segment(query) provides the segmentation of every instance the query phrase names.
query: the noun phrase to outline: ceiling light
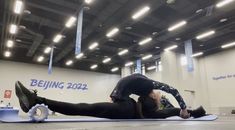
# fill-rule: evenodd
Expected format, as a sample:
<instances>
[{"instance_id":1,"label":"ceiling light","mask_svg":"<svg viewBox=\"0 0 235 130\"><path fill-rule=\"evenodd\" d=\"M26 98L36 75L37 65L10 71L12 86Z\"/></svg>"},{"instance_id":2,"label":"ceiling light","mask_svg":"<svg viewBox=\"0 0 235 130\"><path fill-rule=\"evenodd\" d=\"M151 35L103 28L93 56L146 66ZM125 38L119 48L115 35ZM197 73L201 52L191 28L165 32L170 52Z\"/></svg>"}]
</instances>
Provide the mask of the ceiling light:
<instances>
[{"instance_id":1,"label":"ceiling light","mask_svg":"<svg viewBox=\"0 0 235 130\"><path fill-rule=\"evenodd\" d=\"M118 31L119 33L119 29L117 28L113 28L111 31L106 34L106 36L110 38L111 37L113 37Z\"/></svg>"},{"instance_id":2,"label":"ceiling light","mask_svg":"<svg viewBox=\"0 0 235 130\"><path fill-rule=\"evenodd\" d=\"M85 3L88 4L92 3L94 0L85 0Z\"/></svg>"},{"instance_id":3,"label":"ceiling light","mask_svg":"<svg viewBox=\"0 0 235 130\"><path fill-rule=\"evenodd\" d=\"M147 68L147 70L151 70L156 69L156 66L151 66Z\"/></svg>"},{"instance_id":4,"label":"ceiling light","mask_svg":"<svg viewBox=\"0 0 235 130\"><path fill-rule=\"evenodd\" d=\"M125 27L126 30L131 30L133 28L130 26Z\"/></svg>"},{"instance_id":5,"label":"ceiling light","mask_svg":"<svg viewBox=\"0 0 235 130\"><path fill-rule=\"evenodd\" d=\"M76 59L79 59L83 57L84 55L84 53L79 53L81 54L76 55Z\"/></svg>"},{"instance_id":6,"label":"ceiling light","mask_svg":"<svg viewBox=\"0 0 235 130\"><path fill-rule=\"evenodd\" d=\"M205 38L214 34L216 33L214 32L216 31L212 30L201 34L196 37L196 39L200 40L201 39Z\"/></svg>"},{"instance_id":7,"label":"ceiling light","mask_svg":"<svg viewBox=\"0 0 235 130\"><path fill-rule=\"evenodd\" d=\"M130 50L126 49L121 51L117 54L120 56L124 55L124 54L128 53L128 51Z\"/></svg>"},{"instance_id":8,"label":"ceiling light","mask_svg":"<svg viewBox=\"0 0 235 130\"><path fill-rule=\"evenodd\" d=\"M68 29L69 28L73 25L74 25L75 21L76 21L76 17L72 16L68 19L68 20L65 25Z\"/></svg>"},{"instance_id":9,"label":"ceiling light","mask_svg":"<svg viewBox=\"0 0 235 130\"><path fill-rule=\"evenodd\" d=\"M198 13L199 13L203 11L203 9L199 9L195 12Z\"/></svg>"},{"instance_id":10,"label":"ceiling light","mask_svg":"<svg viewBox=\"0 0 235 130\"><path fill-rule=\"evenodd\" d=\"M12 34L16 34L17 32L17 26L15 24L11 24L10 29L10 33Z\"/></svg>"},{"instance_id":11,"label":"ceiling light","mask_svg":"<svg viewBox=\"0 0 235 130\"><path fill-rule=\"evenodd\" d=\"M73 64L73 61L72 60L68 60L66 63L67 66L69 66Z\"/></svg>"},{"instance_id":12,"label":"ceiling light","mask_svg":"<svg viewBox=\"0 0 235 130\"><path fill-rule=\"evenodd\" d=\"M111 61L111 58L107 58L102 61L103 63L107 63Z\"/></svg>"},{"instance_id":13,"label":"ceiling light","mask_svg":"<svg viewBox=\"0 0 235 130\"><path fill-rule=\"evenodd\" d=\"M14 40L17 42L22 42L22 40L18 39Z\"/></svg>"},{"instance_id":14,"label":"ceiling light","mask_svg":"<svg viewBox=\"0 0 235 130\"><path fill-rule=\"evenodd\" d=\"M174 31L174 30L179 28L187 24L187 22L186 21L182 21L168 28L168 31Z\"/></svg>"},{"instance_id":15,"label":"ceiling light","mask_svg":"<svg viewBox=\"0 0 235 130\"><path fill-rule=\"evenodd\" d=\"M31 11L27 10L22 11L26 14L31 14Z\"/></svg>"},{"instance_id":16,"label":"ceiling light","mask_svg":"<svg viewBox=\"0 0 235 130\"><path fill-rule=\"evenodd\" d=\"M178 47L177 45L174 45L169 47L163 50L168 51L169 51L174 49Z\"/></svg>"},{"instance_id":17,"label":"ceiling light","mask_svg":"<svg viewBox=\"0 0 235 130\"><path fill-rule=\"evenodd\" d=\"M157 32L153 32L152 35L157 35L159 33Z\"/></svg>"},{"instance_id":18,"label":"ceiling light","mask_svg":"<svg viewBox=\"0 0 235 130\"><path fill-rule=\"evenodd\" d=\"M53 41L54 43L58 43L62 38L63 36L61 34L57 34L54 38Z\"/></svg>"},{"instance_id":19,"label":"ceiling light","mask_svg":"<svg viewBox=\"0 0 235 130\"><path fill-rule=\"evenodd\" d=\"M120 69L117 67L113 68L112 67L111 71L114 72L118 71Z\"/></svg>"},{"instance_id":20,"label":"ceiling light","mask_svg":"<svg viewBox=\"0 0 235 130\"><path fill-rule=\"evenodd\" d=\"M9 51L5 51L4 54L5 57L10 57L11 56L11 52Z\"/></svg>"},{"instance_id":21,"label":"ceiling light","mask_svg":"<svg viewBox=\"0 0 235 130\"><path fill-rule=\"evenodd\" d=\"M98 65L96 63L94 66L93 64L90 68L90 69L94 69L98 67Z\"/></svg>"},{"instance_id":22,"label":"ceiling light","mask_svg":"<svg viewBox=\"0 0 235 130\"><path fill-rule=\"evenodd\" d=\"M227 21L227 18L222 18L224 19L220 19L221 24L222 23Z\"/></svg>"},{"instance_id":23,"label":"ceiling light","mask_svg":"<svg viewBox=\"0 0 235 130\"><path fill-rule=\"evenodd\" d=\"M227 48L234 46L235 46L235 42L231 42L233 43L229 43L221 46L221 48L224 48L222 49Z\"/></svg>"},{"instance_id":24,"label":"ceiling light","mask_svg":"<svg viewBox=\"0 0 235 130\"><path fill-rule=\"evenodd\" d=\"M144 7L135 13L132 17L132 19L136 20L137 19L144 15L145 14L150 10L150 7L148 6L146 6Z\"/></svg>"},{"instance_id":25,"label":"ceiling light","mask_svg":"<svg viewBox=\"0 0 235 130\"><path fill-rule=\"evenodd\" d=\"M21 14L23 9L23 2L20 0L16 0L15 2L14 9L14 13L19 14Z\"/></svg>"},{"instance_id":26,"label":"ceiling light","mask_svg":"<svg viewBox=\"0 0 235 130\"><path fill-rule=\"evenodd\" d=\"M193 54L192 57L197 57L203 55L203 52L200 52Z\"/></svg>"},{"instance_id":27,"label":"ceiling light","mask_svg":"<svg viewBox=\"0 0 235 130\"><path fill-rule=\"evenodd\" d=\"M174 40L178 41L182 39L181 38L177 38Z\"/></svg>"},{"instance_id":28,"label":"ceiling light","mask_svg":"<svg viewBox=\"0 0 235 130\"><path fill-rule=\"evenodd\" d=\"M37 59L38 62L42 62L44 59L44 57L43 56L39 56Z\"/></svg>"},{"instance_id":29,"label":"ceiling light","mask_svg":"<svg viewBox=\"0 0 235 130\"><path fill-rule=\"evenodd\" d=\"M159 49L161 48L157 46L154 48Z\"/></svg>"},{"instance_id":30,"label":"ceiling light","mask_svg":"<svg viewBox=\"0 0 235 130\"><path fill-rule=\"evenodd\" d=\"M222 1L221 1L218 3L216 5L217 8L220 8L224 6L229 4L230 3L234 1L235 0L224 0Z\"/></svg>"},{"instance_id":31,"label":"ceiling light","mask_svg":"<svg viewBox=\"0 0 235 130\"><path fill-rule=\"evenodd\" d=\"M89 46L89 49L92 50L98 46L99 44L96 42L93 43L93 44Z\"/></svg>"},{"instance_id":32,"label":"ceiling light","mask_svg":"<svg viewBox=\"0 0 235 130\"><path fill-rule=\"evenodd\" d=\"M152 57L154 55L148 54L150 55L147 55L143 57L142 56L142 60L146 60Z\"/></svg>"},{"instance_id":33,"label":"ceiling light","mask_svg":"<svg viewBox=\"0 0 235 130\"><path fill-rule=\"evenodd\" d=\"M14 44L15 43L11 40L8 40L6 45L8 48L12 48Z\"/></svg>"},{"instance_id":34,"label":"ceiling light","mask_svg":"<svg viewBox=\"0 0 235 130\"><path fill-rule=\"evenodd\" d=\"M49 47L46 47L44 51L44 53L48 54L51 50L53 48Z\"/></svg>"},{"instance_id":35,"label":"ceiling light","mask_svg":"<svg viewBox=\"0 0 235 130\"><path fill-rule=\"evenodd\" d=\"M132 62L129 62L125 64L126 67L131 66L135 63Z\"/></svg>"},{"instance_id":36,"label":"ceiling light","mask_svg":"<svg viewBox=\"0 0 235 130\"><path fill-rule=\"evenodd\" d=\"M151 39L153 38L149 37L139 42L139 45L143 45L153 40Z\"/></svg>"}]
</instances>

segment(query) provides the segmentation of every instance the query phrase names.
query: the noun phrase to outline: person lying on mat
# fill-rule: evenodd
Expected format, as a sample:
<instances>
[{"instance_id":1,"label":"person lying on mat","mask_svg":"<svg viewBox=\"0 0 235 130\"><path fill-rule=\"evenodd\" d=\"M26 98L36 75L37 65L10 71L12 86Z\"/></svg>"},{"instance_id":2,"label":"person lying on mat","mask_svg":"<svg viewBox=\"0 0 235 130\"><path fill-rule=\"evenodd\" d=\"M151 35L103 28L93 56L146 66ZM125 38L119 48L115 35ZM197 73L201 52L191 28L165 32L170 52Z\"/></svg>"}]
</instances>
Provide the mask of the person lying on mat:
<instances>
[{"instance_id":1,"label":"person lying on mat","mask_svg":"<svg viewBox=\"0 0 235 130\"><path fill-rule=\"evenodd\" d=\"M92 103L94 104L81 103L75 104L57 101L52 100L37 96L37 94L28 90L25 86L18 81L15 83L16 94L19 100L21 108L24 112L28 112L34 105L39 104L43 104L47 105L50 110L63 114L68 115L91 116L95 117L115 119L132 119L141 118L139 111L137 106L138 106L135 100L129 97L130 94L134 94L145 97L151 95L153 89L159 89L168 92L172 93L180 103L181 108L180 116L187 119L190 115L186 109L186 105L176 89L174 89L165 84L160 83L156 81L151 80L144 76L139 74L134 74L129 76L122 78L118 83L114 90L111 94L111 96L113 103L108 102Z\"/></svg>"}]
</instances>

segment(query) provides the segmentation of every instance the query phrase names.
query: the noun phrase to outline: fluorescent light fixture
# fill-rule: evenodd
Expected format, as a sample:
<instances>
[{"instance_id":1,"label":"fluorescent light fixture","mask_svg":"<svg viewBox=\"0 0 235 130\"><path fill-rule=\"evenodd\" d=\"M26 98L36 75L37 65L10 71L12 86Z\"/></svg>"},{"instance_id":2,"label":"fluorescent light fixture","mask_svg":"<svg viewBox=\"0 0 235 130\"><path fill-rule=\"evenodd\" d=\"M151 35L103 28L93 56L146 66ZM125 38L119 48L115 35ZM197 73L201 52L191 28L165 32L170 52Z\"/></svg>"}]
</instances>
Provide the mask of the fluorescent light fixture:
<instances>
[{"instance_id":1,"label":"fluorescent light fixture","mask_svg":"<svg viewBox=\"0 0 235 130\"><path fill-rule=\"evenodd\" d=\"M117 54L120 56L124 55L124 54L128 53L128 51L130 50L126 49L121 51Z\"/></svg>"},{"instance_id":2,"label":"fluorescent light fixture","mask_svg":"<svg viewBox=\"0 0 235 130\"><path fill-rule=\"evenodd\" d=\"M65 25L68 29L69 28L73 25L74 25L75 21L76 21L76 17L72 16L68 19L68 20Z\"/></svg>"},{"instance_id":3,"label":"fluorescent light fixture","mask_svg":"<svg viewBox=\"0 0 235 130\"><path fill-rule=\"evenodd\" d=\"M113 68L112 67L111 71L114 72L118 71L120 69L117 67Z\"/></svg>"},{"instance_id":4,"label":"fluorescent light fixture","mask_svg":"<svg viewBox=\"0 0 235 130\"><path fill-rule=\"evenodd\" d=\"M103 60L103 63L107 63L111 61L111 58L107 58Z\"/></svg>"},{"instance_id":5,"label":"fluorescent light fixture","mask_svg":"<svg viewBox=\"0 0 235 130\"><path fill-rule=\"evenodd\" d=\"M174 49L178 47L177 45L174 45L169 47L163 50L168 51L169 51Z\"/></svg>"},{"instance_id":6,"label":"fluorescent light fixture","mask_svg":"<svg viewBox=\"0 0 235 130\"><path fill-rule=\"evenodd\" d=\"M235 42L231 42L233 43L229 43L221 46L221 48L224 48L222 49L227 48L234 46L235 46Z\"/></svg>"},{"instance_id":7,"label":"fluorescent light fixture","mask_svg":"<svg viewBox=\"0 0 235 130\"><path fill-rule=\"evenodd\" d=\"M72 60L68 60L66 63L67 66L69 66L73 64L73 61Z\"/></svg>"},{"instance_id":8,"label":"fluorescent light fixture","mask_svg":"<svg viewBox=\"0 0 235 130\"><path fill-rule=\"evenodd\" d=\"M46 47L44 51L44 53L48 54L51 50L53 48L49 47Z\"/></svg>"},{"instance_id":9,"label":"fluorescent light fixture","mask_svg":"<svg viewBox=\"0 0 235 130\"><path fill-rule=\"evenodd\" d=\"M94 65L93 65L89 68L91 69L95 69L99 66L96 64Z\"/></svg>"},{"instance_id":10,"label":"fluorescent light fixture","mask_svg":"<svg viewBox=\"0 0 235 130\"><path fill-rule=\"evenodd\" d=\"M61 34L57 34L54 38L53 41L54 43L58 43L62 38L63 36Z\"/></svg>"},{"instance_id":11,"label":"fluorescent light fixture","mask_svg":"<svg viewBox=\"0 0 235 130\"><path fill-rule=\"evenodd\" d=\"M147 70L151 70L156 69L156 66L151 66L147 68Z\"/></svg>"},{"instance_id":12,"label":"fluorescent light fixture","mask_svg":"<svg viewBox=\"0 0 235 130\"><path fill-rule=\"evenodd\" d=\"M76 55L76 59L79 59L83 57L84 55L84 53L79 53L81 54Z\"/></svg>"},{"instance_id":13,"label":"fluorescent light fixture","mask_svg":"<svg viewBox=\"0 0 235 130\"><path fill-rule=\"evenodd\" d=\"M145 14L150 10L150 7L148 6L146 6L136 12L132 17L133 20L134 18L134 20L139 18Z\"/></svg>"},{"instance_id":14,"label":"fluorescent light fixture","mask_svg":"<svg viewBox=\"0 0 235 130\"><path fill-rule=\"evenodd\" d=\"M201 39L205 38L214 34L215 34L215 31L214 30L210 30L212 31L205 32L197 36L196 39L200 40Z\"/></svg>"},{"instance_id":15,"label":"fluorescent light fixture","mask_svg":"<svg viewBox=\"0 0 235 130\"><path fill-rule=\"evenodd\" d=\"M139 45L143 45L153 40L151 39L153 38L149 37L147 38L146 38L138 43Z\"/></svg>"},{"instance_id":16,"label":"fluorescent light fixture","mask_svg":"<svg viewBox=\"0 0 235 130\"><path fill-rule=\"evenodd\" d=\"M12 48L14 46L14 42L12 40L8 40L6 45L8 48Z\"/></svg>"},{"instance_id":17,"label":"fluorescent light fixture","mask_svg":"<svg viewBox=\"0 0 235 130\"><path fill-rule=\"evenodd\" d=\"M131 66L135 63L131 62L127 62L125 65L126 67Z\"/></svg>"},{"instance_id":18,"label":"fluorescent light fixture","mask_svg":"<svg viewBox=\"0 0 235 130\"><path fill-rule=\"evenodd\" d=\"M150 55L147 55L143 57L142 56L142 60L146 60L152 57L154 55L148 54Z\"/></svg>"},{"instance_id":19,"label":"fluorescent light fixture","mask_svg":"<svg viewBox=\"0 0 235 130\"><path fill-rule=\"evenodd\" d=\"M21 14L23 9L23 2L20 0L16 0L15 2L14 9L14 13L19 14Z\"/></svg>"},{"instance_id":20,"label":"fluorescent light fixture","mask_svg":"<svg viewBox=\"0 0 235 130\"><path fill-rule=\"evenodd\" d=\"M92 3L94 0L85 0L85 3L88 4Z\"/></svg>"},{"instance_id":21,"label":"fluorescent light fixture","mask_svg":"<svg viewBox=\"0 0 235 130\"><path fill-rule=\"evenodd\" d=\"M119 29L118 28L114 28L105 35L110 38L111 37L113 37L118 31L119 33Z\"/></svg>"},{"instance_id":22,"label":"fluorescent light fixture","mask_svg":"<svg viewBox=\"0 0 235 130\"><path fill-rule=\"evenodd\" d=\"M43 56L39 56L37 59L38 62L42 62L44 59L44 57Z\"/></svg>"},{"instance_id":23,"label":"fluorescent light fixture","mask_svg":"<svg viewBox=\"0 0 235 130\"><path fill-rule=\"evenodd\" d=\"M235 0L224 0L219 2L216 4L217 9L218 8L220 8L224 6L229 4Z\"/></svg>"},{"instance_id":24,"label":"fluorescent light fixture","mask_svg":"<svg viewBox=\"0 0 235 130\"><path fill-rule=\"evenodd\" d=\"M16 34L17 32L17 26L15 24L11 24L10 29L10 33L12 34Z\"/></svg>"},{"instance_id":25,"label":"fluorescent light fixture","mask_svg":"<svg viewBox=\"0 0 235 130\"><path fill-rule=\"evenodd\" d=\"M93 43L93 44L89 46L89 49L92 50L98 46L99 44L96 42Z\"/></svg>"},{"instance_id":26,"label":"fluorescent light fixture","mask_svg":"<svg viewBox=\"0 0 235 130\"><path fill-rule=\"evenodd\" d=\"M186 21L182 21L168 28L168 31L174 31L174 30L179 28L187 24L187 22Z\"/></svg>"},{"instance_id":27,"label":"fluorescent light fixture","mask_svg":"<svg viewBox=\"0 0 235 130\"><path fill-rule=\"evenodd\" d=\"M5 57L10 57L11 56L11 52L9 51L5 51L4 54Z\"/></svg>"},{"instance_id":28,"label":"fluorescent light fixture","mask_svg":"<svg viewBox=\"0 0 235 130\"><path fill-rule=\"evenodd\" d=\"M203 55L203 52L200 52L193 54L192 57L197 57Z\"/></svg>"}]
</instances>

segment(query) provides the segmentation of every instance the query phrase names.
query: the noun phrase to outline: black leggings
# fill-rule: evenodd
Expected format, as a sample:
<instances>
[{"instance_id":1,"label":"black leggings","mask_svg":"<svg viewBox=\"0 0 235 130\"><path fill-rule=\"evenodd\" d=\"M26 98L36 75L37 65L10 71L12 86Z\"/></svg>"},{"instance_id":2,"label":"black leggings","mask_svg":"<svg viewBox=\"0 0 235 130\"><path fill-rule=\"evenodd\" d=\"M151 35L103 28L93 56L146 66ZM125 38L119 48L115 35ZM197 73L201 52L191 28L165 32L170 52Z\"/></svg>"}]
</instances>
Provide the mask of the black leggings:
<instances>
[{"instance_id":1,"label":"black leggings","mask_svg":"<svg viewBox=\"0 0 235 130\"><path fill-rule=\"evenodd\" d=\"M131 98L124 101L118 101L114 103L105 102L89 104L85 103L72 104L72 103L61 102L43 98L39 98L38 103L43 103L48 106L49 109L56 112L67 115L71 115L90 116L102 118L119 119L133 119L137 118L136 116L138 115L136 111L136 102L132 99Z\"/></svg>"},{"instance_id":2,"label":"black leggings","mask_svg":"<svg viewBox=\"0 0 235 130\"><path fill-rule=\"evenodd\" d=\"M151 118L155 119L162 118L166 118L172 116L179 116L180 114L181 109L179 108L166 108L168 109L158 110L157 110L153 112L143 112L144 119L145 118Z\"/></svg>"}]
</instances>

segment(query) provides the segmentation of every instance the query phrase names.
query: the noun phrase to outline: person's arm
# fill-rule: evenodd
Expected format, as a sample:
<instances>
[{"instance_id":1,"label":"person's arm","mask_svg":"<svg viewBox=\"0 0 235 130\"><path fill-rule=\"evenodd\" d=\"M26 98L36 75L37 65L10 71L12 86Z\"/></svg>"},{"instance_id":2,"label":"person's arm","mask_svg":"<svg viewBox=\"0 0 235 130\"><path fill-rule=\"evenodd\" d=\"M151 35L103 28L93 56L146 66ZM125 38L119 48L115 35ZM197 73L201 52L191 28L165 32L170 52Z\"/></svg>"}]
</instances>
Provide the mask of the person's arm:
<instances>
[{"instance_id":1,"label":"person's arm","mask_svg":"<svg viewBox=\"0 0 235 130\"><path fill-rule=\"evenodd\" d=\"M158 89L164 91L173 95L179 104L181 109L186 109L186 105L183 99L179 93L178 90L166 84L160 82L154 81L153 80L154 88L154 89Z\"/></svg>"}]
</instances>

